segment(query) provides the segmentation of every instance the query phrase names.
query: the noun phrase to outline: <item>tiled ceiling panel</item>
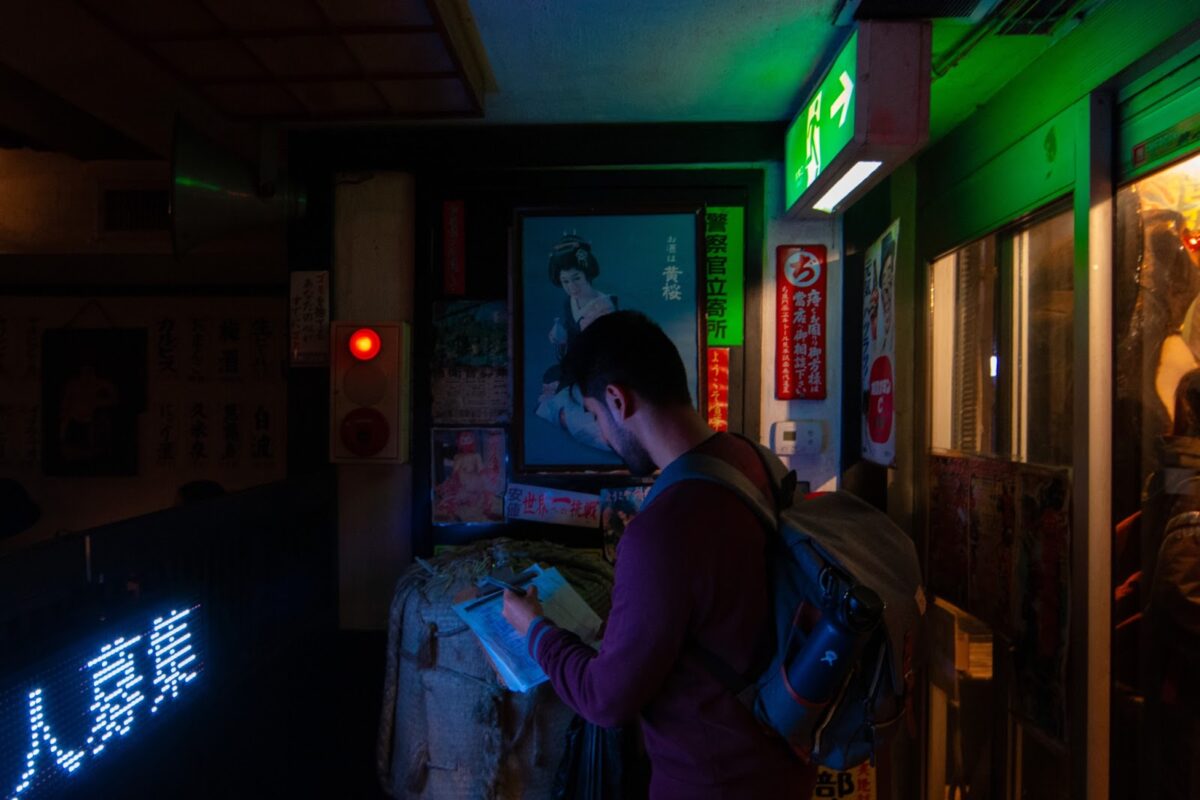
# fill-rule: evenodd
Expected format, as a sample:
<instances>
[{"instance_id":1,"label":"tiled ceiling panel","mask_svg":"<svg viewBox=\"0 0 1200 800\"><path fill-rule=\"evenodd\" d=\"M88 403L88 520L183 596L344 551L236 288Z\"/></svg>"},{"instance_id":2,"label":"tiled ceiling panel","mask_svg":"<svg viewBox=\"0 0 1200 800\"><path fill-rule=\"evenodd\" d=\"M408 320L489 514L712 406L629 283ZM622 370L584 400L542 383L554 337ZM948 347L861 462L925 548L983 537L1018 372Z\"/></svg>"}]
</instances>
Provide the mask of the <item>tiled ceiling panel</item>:
<instances>
[{"instance_id":1,"label":"tiled ceiling panel","mask_svg":"<svg viewBox=\"0 0 1200 800\"><path fill-rule=\"evenodd\" d=\"M238 42L228 39L164 42L152 44L153 50L182 73L202 83L212 80L245 79L261 81L268 80L269 76L256 59Z\"/></svg>"},{"instance_id":2,"label":"tiled ceiling panel","mask_svg":"<svg viewBox=\"0 0 1200 800\"><path fill-rule=\"evenodd\" d=\"M172 0L168 2L147 2L143 0L80 0L83 6L93 11L97 16L108 19L125 31L137 37L162 37L199 34L216 34L220 32L220 24L205 8L193 0Z\"/></svg>"},{"instance_id":3,"label":"tiled ceiling panel","mask_svg":"<svg viewBox=\"0 0 1200 800\"><path fill-rule=\"evenodd\" d=\"M483 81L477 68L468 74L453 53L451 41L465 41L459 28L450 28L432 16L438 5L421 0L75 0L128 43L232 118L271 121L322 121L482 115ZM457 16L449 22L461 25Z\"/></svg>"},{"instance_id":4,"label":"tiled ceiling panel","mask_svg":"<svg viewBox=\"0 0 1200 800\"><path fill-rule=\"evenodd\" d=\"M357 75L358 68L343 42L336 37L325 35L303 35L265 39L247 39L246 43L270 71L283 77L308 76L348 77Z\"/></svg>"},{"instance_id":5,"label":"tiled ceiling panel","mask_svg":"<svg viewBox=\"0 0 1200 800\"><path fill-rule=\"evenodd\" d=\"M360 35L347 35L343 37L364 69L369 73L376 74L454 72L455 65L439 34L430 33Z\"/></svg>"},{"instance_id":6,"label":"tiled ceiling panel","mask_svg":"<svg viewBox=\"0 0 1200 800\"><path fill-rule=\"evenodd\" d=\"M233 32L251 31L319 29L324 21L320 7L311 0L203 0L204 4Z\"/></svg>"},{"instance_id":7,"label":"tiled ceiling panel","mask_svg":"<svg viewBox=\"0 0 1200 800\"><path fill-rule=\"evenodd\" d=\"M204 93L224 111L234 117L249 118L294 118L306 116L309 110L285 87L275 84L232 84L205 87Z\"/></svg>"},{"instance_id":8,"label":"tiled ceiling panel","mask_svg":"<svg viewBox=\"0 0 1200 800\"><path fill-rule=\"evenodd\" d=\"M379 81L379 87L398 114L409 116L416 116L440 114L450 116L458 116L470 114L472 107L471 96L460 79L433 79L429 80Z\"/></svg>"},{"instance_id":9,"label":"tiled ceiling panel","mask_svg":"<svg viewBox=\"0 0 1200 800\"><path fill-rule=\"evenodd\" d=\"M432 27L434 22L423 0L318 0L328 16L335 24L349 26L419 26Z\"/></svg>"},{"instance_id":10,"label":"tiled ceiling panel","mask_svg":"<svg viewBox=\"0 0 1200 800\"><path fill-rule=\"evenodd\" d=\"M366 81L328 81L330 82L292 84L291 88L306 104L316 117L346 115L354 117L372 115L387 115L392 112L376 88Z\"/></svg>"}]
</instances>

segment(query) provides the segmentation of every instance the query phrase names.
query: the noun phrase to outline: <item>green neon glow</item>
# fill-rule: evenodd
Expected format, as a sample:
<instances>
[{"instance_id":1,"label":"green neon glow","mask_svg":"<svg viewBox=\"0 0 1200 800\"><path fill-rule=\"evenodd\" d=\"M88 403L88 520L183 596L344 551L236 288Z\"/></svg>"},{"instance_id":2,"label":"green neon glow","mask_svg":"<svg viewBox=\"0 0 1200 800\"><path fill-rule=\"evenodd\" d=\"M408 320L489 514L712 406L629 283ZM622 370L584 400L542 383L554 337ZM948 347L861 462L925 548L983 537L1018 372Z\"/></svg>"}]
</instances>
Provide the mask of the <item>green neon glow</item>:
<instances>
[{"instance_id":1,"label":"green neon glow","mask_svg":"<svg viewBox=\"0 0 1200 800\"><path fill-rule=\"evenodd\" d=\"M839 52L829 70L787 130L785 149L785 168L786 204L790 208L846 146L853 139L855 124L857 69L857 32L855 32Z\"/></svg>"},{"instance_id":2,"label":"green neon glow","mask_svg":"<svg viewBox=\"0 0 1200 800\"><path fill-rule=\"evenodd\" d=\"M216 184L186 177L178 174L175 178L175 183L180 186L191 188L202 189L212 191L223 191L222 187Z\"/></svg>"}]
</instances>

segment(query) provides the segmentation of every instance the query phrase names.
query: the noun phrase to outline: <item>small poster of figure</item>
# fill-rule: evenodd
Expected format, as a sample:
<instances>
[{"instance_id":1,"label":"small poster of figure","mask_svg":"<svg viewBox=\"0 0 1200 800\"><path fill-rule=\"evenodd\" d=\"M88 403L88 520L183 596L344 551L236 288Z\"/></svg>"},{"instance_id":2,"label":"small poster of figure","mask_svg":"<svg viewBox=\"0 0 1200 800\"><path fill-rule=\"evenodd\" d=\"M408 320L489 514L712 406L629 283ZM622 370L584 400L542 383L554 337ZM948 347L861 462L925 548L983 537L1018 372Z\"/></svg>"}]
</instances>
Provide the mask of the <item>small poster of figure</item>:
<instances>
[{"instance_id":1,"label":"small poster of figure","mask_svg":"<svg viewBox=\"0 0 1200 800\"><path fill-rule=\"evenodd\" d=\"M618 543L626 528L640 510L649 489L646 485L611 489L602 489L600 494L601 524L603 535L603 556L610 563L615 564Z\"/></svg>"},{"instance_id":2,"label":"small poster of figure","mask_svg":"<svg viewBox=\"0 0 1200 800\"><path fill-rule=\"evenodd\" d=\"M508 346L507 307L504 301L461 300L436 304L434 311L434 348L431 383L433 420L441 424L498 424L508 422L510 415L508 372Z\"/></svg>"},{"instance_id":3,"label":"small poster of figure","mask_svg":"<svg viewBox=\"0 0 1200 800\"><path fill-rule=\"evenodd\" d=\"M45 474L59 476L136 475L138 470L138 414L146 409L148 332L144 329L105 329L59 329L44 331L42 346L43 458Z\"/></svg>"},{"instance_id":4,"label":"small poster of figure","mask_svg":"<svg viewBox=\"0 0 1200 800\"><path fill-rule=\"evenodd\" d=\"M503 429L434 428L432 433L433 483L433 524L484 523L504 521L504 496L506 481L506 439Z\"/></svg>"},{"instance_id":5,"label":"small poster of figure","mask_svg":"<svg viewBox=\"0 0 1200 800\"><path fill-rule=\"evenodd\" d=\"M894 406L895 402L895 332L896 328L894 294L895 270L899 229L898 219L866 251L864 270L862 353L861 367L864 404L862 412L862 454L865 459L884 466L894 466L895 454Z\"/></svg>"}]
</instances>

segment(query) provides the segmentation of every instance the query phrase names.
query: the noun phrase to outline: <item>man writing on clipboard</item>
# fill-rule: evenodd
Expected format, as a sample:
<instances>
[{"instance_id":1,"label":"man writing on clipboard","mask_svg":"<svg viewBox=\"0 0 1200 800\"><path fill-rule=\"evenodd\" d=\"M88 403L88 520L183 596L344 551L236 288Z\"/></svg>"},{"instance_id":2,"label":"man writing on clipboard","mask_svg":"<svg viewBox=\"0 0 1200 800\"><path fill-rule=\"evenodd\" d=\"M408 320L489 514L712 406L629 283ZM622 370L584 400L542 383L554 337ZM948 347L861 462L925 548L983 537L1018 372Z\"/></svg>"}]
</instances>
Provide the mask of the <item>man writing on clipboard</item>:
<instances>
[{"instance_id":1,"label":"man writing on clipboard","mask_svg":"<svg viewBox=\"0 0 1200 800\"><path fill-rule=\"evenodd\" d=\"M584 718L605 728L640 720L652 771L650 793L652 800L802 797L811 792L816 773L795 758L780 739L764 732L749 710L695 657L689 644L698 644L743 673L757 663L770 616L763 527L749 507L727 488L687 480L669 488L631 522L619 543L612 607L599 652L545 618L533 587L523 596L505 591L504 616L524 640L561 699ZM607 442L636 476L648 475L690 451L731 462L771 497L769 479L754 447L732 435L713 432L692 405L683 363L673 343L655 323L638 312L620 311L599 318L576 338L563 361L564 380L579 387Z\"/></svg>"}]
</instances>

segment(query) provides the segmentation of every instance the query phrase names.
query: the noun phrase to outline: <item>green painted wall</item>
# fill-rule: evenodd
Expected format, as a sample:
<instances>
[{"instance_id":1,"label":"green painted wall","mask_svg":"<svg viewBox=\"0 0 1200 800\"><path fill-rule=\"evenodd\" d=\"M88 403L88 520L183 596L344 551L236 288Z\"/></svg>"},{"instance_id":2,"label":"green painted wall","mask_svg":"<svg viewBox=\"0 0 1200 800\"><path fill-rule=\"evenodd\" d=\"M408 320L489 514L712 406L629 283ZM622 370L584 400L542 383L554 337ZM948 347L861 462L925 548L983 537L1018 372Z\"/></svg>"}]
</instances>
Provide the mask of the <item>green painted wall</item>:
<instances>
[{"instance_id":1,"label":"green painted wall","mask_svg":"<svg viewBox=\"0 0 1200 800\"><path fill-rule=\"evenodd\" d=\"M1070 109L1083 98L1160 45L1200 21L1200 4L1192 0L1110 0L985 102L977 111L918 158L923 258L928 259L1069 192L1074 179L1075 126Z\"/></svg>"}]
</instances>

